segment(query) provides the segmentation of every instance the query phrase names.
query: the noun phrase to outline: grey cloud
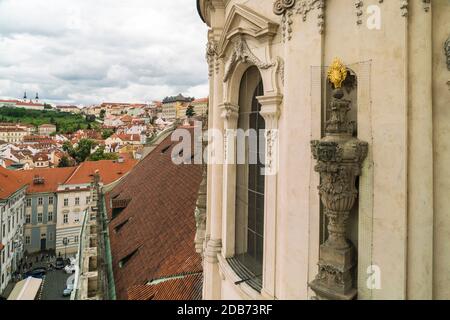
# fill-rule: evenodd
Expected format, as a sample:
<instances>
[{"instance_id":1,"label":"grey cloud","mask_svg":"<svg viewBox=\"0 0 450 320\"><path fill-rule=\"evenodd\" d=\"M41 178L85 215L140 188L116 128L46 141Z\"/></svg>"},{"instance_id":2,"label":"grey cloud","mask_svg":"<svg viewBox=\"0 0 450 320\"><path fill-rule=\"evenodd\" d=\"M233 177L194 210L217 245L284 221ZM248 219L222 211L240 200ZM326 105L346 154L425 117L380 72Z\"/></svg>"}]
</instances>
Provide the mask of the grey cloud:
<instances>
[{"instance_id":1,"label":"grey cloud","mask_svg":"<svg viewBox=\"0 0 450 320\"><path fill-rule=\"evenodd\" d=\"M39 90L41 98L53 101L87 104L118 99L124 100L145 101L183 92L193 92L207 96L207 68L204 58L206 28L197 16L195 3L190 0L157 1L139 0L122 1L118 0L20 0L0 0L0 85L0 97L18 98L25 90Z\"/></svg>"}]
</instances>

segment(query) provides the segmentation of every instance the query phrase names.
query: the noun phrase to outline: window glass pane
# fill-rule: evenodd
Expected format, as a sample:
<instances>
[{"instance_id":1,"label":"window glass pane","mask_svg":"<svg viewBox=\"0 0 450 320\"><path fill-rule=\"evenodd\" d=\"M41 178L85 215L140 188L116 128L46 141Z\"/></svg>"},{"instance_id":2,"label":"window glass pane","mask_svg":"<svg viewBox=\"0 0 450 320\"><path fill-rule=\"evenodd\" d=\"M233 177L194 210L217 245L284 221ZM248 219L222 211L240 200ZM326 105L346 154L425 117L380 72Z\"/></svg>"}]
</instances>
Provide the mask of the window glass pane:
<instances>
[{"instance_id":1,"label":"window glass pane","mask_svg":"<svg viewBox=\"0 0 450 320\"><path fill-rule=\"evenodd\" d=\"M260 114L261 106L256 97L265 95L259 71L255 68L250 68L243 77L241 85L240 100L240 108L238 124L239 129L249 132L251 136L246 139L246 150L245 165L237 165L236 190L236 259L248 269L256 277L261 276L262 271L264 236L264 208L265 178L264 174L265 138L264 134L265 124L264 120Z\"/></svg>"}]
</instances>

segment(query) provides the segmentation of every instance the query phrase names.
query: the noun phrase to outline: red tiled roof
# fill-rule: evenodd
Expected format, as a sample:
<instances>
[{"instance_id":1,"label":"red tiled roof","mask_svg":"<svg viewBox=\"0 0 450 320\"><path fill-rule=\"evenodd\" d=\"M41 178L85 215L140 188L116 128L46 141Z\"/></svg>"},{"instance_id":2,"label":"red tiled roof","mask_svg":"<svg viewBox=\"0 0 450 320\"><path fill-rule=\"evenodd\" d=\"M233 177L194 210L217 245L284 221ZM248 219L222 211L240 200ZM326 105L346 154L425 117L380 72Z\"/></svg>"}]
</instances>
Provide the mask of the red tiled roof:
<instances>
[{"instance_id":1,"label":"red tiled roof","mask_svg":"<svg viewBox=\"0 0 450 320\"><path fill-rule=\"evenodd\" d=\"M39 153L37 154L33 157L33 161L35 162L40 161L49 161L49 158L47 154L43 153Z\"/></svg>"},{"instance_id":2,"label":"red tiled roof","mask_svg":"<svg viewBox=\"0 0 450 320\"><path fill-rule=\"evenodd\" d=\"M110 240L113 259L113 269L117 295L119 299L127 299L129 289L135 286L144 284L155 279L169 278L182 274L202 273L201 257L195 252L194 243L196 229L194 215L198 190L202 179L202 169L200 165L176 165L172 162L171 153L174 144L169 136L155 149L139 163L119 185L106 195L106 201L109 217L112 218L112 210L110 206L110 200L130 200L128 205L110 224ZM119 266L119 262L134 252L125 265ZM168 293L158 293L163 296ZM121 229L116 232L118 225Z\"/></svg>"},{"instance_id":3,"label":"red tiled roof","mask_svg":"<svg viewBox=\"0 0 450 320\"><path fill-rule=\"evenodd\" d=\"M141 301L156 300L186 301L187 300L201 300L202 296L203 273L198 273L196 274L188 275L164 281L158 284L150 285L142 285L134 286L128 289L128 300L137 300Z\"/></svg>"},{"instance_id":4,"label":"red tiled roof","mask_svg":"<svg viewBox=\"0 0 450 320\"><path fill-rule=\"evenodd\" d=\"M39 103L27 102L17 102L16 105L29 106L33 106L44 107L44 105Z\"/></svg>"},{"instance_id":5,"label":"red tiled roof","mask_svg":"<svg viewBox=\"0 0 450 320\"><path fill-rule=\"evenodd\" d=\"M202 99L197 99L192 102L193 103L205 103L209 102L209 98L200 98Z\"/></svg>"},{"instance_id":6,"label":"red tiled roof","mask_svg":"<svg viewBox=\"0 0 450 320\"><path fill-rule=\"evenodd\" d=\"M2 127L4 128L0 128L0 132L26 132L26 130L20 128L14 127Z\"/></svg>"},{"instance_id":7,"label":"red tiled roof","mask_svg":"<svg viewBox=\"0 0 450 320\"><path fill-rule=\"evenodd\" d=\"M80 109L76 106L58 106L55 108L60 109Z\"/></svg>"},{"instance_id":8,"label":"red tiled roof","mask_svg":"<svg viewBox=\"0 0 450 320\"><path fill-rule=\"evenodd\" d=\"M8 198L17 191L22 188L27 184L15 174L17 173L4 168L0 166L0 199L6 199Z\"/></svg>"},{"instance_id":9,"label":"red tiled roof","mask_svg":"<svg viewBox=\"0 0 450 320\"><path fill-rule=\"evenodd\" d=\"M97 170L99 173L101 178L101 182L106 185L111 183L119 179L129 172L136 164L138 162L134 160L125 159L123 163L119 163L119 161L108 160L104 160L95 162L89 161L81 163L72 175L65 183L69 185L86 184L92 182L92 177Z\"/></svg>"},{"instance_id":10,"label":"red tiled roof","mask_svg":"<svg viewBox=\"0 0 450 320\"><path fill-rule=\"evenodd\" d=\"M63 184L73 173L76 169L76 167L71 167L67 168L61 168L39 169L19 171L15 174L28 184L27 192L28 194L39 193L56 192L59 184ZM43 179L43 184L34 184L33 182L36 177Z\"/></svg>"},{"instance_id":11,"label":"red tiled roof","mask_svg":"<svg viewBox=\"0 0 450 320\"><path fill-rule=\"evenodd\" d=\"M118 138L123 141L134 141L138 142L142 140L141 139L140 135L134 134L115 134L110 138Z\"/></svg>"}]
</instances>

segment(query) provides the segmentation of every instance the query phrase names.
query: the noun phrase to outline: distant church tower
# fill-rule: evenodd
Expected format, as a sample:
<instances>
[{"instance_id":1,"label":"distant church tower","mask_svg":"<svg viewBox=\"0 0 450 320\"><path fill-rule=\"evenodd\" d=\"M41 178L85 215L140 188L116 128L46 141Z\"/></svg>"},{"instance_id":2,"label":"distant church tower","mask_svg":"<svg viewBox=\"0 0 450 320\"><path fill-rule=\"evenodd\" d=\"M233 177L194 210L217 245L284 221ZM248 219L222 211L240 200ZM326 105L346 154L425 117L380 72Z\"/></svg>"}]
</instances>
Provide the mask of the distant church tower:
<instances>
[{"instance_id":1,"label":"distant church tower","mask_svg":"<svg viewBox=\"0 0 450 320\"><path fill-rule=\"evenodd\" d=\"M35 102L38 103L39 103L39 96L37 92L36 95Z\"/></svg>"},{"instance_id":2,"label":"distant church tower","mask_svg":"<svg viewBox=\"0 0 450 320\"><path fill-rule=\"evenodd\" d=\"M23 100L25 103L27 99L27 93L25 90Z\"/></svg>"}]
</instances>

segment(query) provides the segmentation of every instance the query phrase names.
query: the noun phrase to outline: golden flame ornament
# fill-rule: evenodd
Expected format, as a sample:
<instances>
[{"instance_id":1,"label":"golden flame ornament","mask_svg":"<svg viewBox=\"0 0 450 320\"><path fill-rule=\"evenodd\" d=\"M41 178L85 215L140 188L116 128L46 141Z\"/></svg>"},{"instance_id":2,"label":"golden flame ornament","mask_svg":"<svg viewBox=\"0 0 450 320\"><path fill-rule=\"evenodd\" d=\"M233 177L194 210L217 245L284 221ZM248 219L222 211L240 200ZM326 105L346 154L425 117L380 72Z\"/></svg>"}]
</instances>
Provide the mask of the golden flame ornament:
<instances>
[{"instance_id":1,"label":"golden flame ornament","mask_svg":"<svg viewBox=\"0 0 450 320\"><path fill-rule=\"evenodd\" d=\"M334 85L335 89L338 89L342 87L342 83L344 82L347 77L347 69L340 59L336 58L335 58L332 64L329 68L328 73L328 78L333 85Z\"/></svg>"}]
</instances>

